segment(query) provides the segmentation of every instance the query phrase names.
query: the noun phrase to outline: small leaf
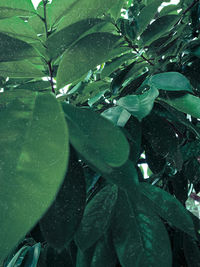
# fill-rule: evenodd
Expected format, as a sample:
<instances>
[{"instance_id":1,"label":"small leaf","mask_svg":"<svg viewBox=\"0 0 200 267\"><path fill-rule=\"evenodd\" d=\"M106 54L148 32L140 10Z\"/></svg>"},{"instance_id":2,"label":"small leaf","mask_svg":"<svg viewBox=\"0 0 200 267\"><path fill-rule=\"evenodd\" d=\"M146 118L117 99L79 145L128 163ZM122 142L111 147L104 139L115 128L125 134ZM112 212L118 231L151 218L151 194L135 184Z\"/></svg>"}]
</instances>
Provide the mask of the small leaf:
<instances>
[{"instance_id":1,"label":"small leaf","mask_svg":"<svg viewBox=\"0 0 200 267\"><path fill-rule=\"evenodd\" d=\"M84 176L82 167L78 161L75 151L71 148L70 152L70 156L68 169L66 174L65 179L54 201L51 206L43 217L40 221L41 230L44 237L49 244L56 249L61 250L68 246L69 243L72 239L76 230L77 229L82 217L83 211L85 207L85 201L86 197Z\"/></svg>"},{"instance_id":2,"label":"small leaf","mask_svg":"<svg viewBox=\"0 0 200 267\"><path fill-rule=\"evenodd\" d=\"M119 39L119 37L109 33L93 33L82 38L72 47L65 51L62 58L58 68L57 77L57 89L64 87L65 85L75 81L79 79L91 69L95 68L98 65L104 62L109 59L108 54L112 49L116 43Z\"/></svg>"},{"instance_id":3,"label":"small leaf","mask_svg":"<svg viewBox=\"0 0 200 267\"><path fill-rule=\"evenodd\" d=\"M32 248L31 246L29 250L26 254L21 265L19 266L24 267L36 267L38 266L38 262L41 250L41 245L42 244L39 243L35 244Z\"/></svg>"},{"instance_id":4,"label":"small leaf","mask_svg":"<svg viewBox=\"0 0 200 267\"><path fill-rule=\"evenodd\" d=\"M186 233L192 237L196 239L196 236L194 228L193 222L188 212L177 199L165 191L155 186L145 183L143 183L140 185L142 193L146 196L152 205L152 207L156 212L161 217L169 223L180 230Z\"/></svg>"},{"instance_id":5,"label":"small leaf","mask_svg":"<svg viewBox=\"0 0 200 267\"><path fill-rule=\"evenodd\" d=\"M189 81L185 76L180 73L176 72L163 72L165 73L161 73L153 75L149 80L148 83L150 86L154 86L158 89L161 89L169 91L187 91L192 93L193 92Z\"/></svg>"},{"instance_id":6,"label":"small leaf","mask_svg":"<svg viewBox=\"0 0 200 267\"><path fill-rule=\"evenodd\" d=\"M129 95L121 98L117 101L117 105L118 105L126 109L127 111L140 120L141 120L149 114L153 107L154 103L154 101L159 94L158 90L155 88L153 87L139 95Z\"/></svg>"},{"instance_id":7,"label":"small leaf","mask_svg":"<svg viewBox=\"0 0 200 267\"><path fill-rule=\"evenodd\" d=\"M67 122L68 122L69 130L70 142L74 147L81 155L85 159L99 170L105 172L110 172L112 167L120 166L124 164L128 158L129 152L129 146L127 141L125 137L119 128L115 126L109 121L93 111L88 109L78 108L68 104L63 103L63 107Z\"/></svg>"},{"instance_id":8,"label":"small leaf","mask_svg":"<svg viewBox=\"0 0 200 267\"><path fill-rule=\"evenodd\" d=\"M1 183L0 196L0 212L1 216L0 225L1 230L0 237L0 262L4 259L12 248L35 224L45 212L52 202L63 180L68 160L68 133L62 109L56 99L52 94L40 94L36 92L20 91L14 92L5 92L1 94L0 109L0 144L1 148L0 155L0 179Z\"/></svg>"},{"instance_id":9,"label":"small leaf","mask_svg":"<svg viewBox=\"0 0 200 267\"><path fill-rule=\"evenodd\" d=\"M91 247L105 232L109 226L111 216L113 208L115 204L117 198L117 194L118 190L116 185L107 185L97 193L87 205L80 225L76 233L75 237L75 241L79 248L83 251Z\"/></svg>"},{"instance_id":10,"label":"small leaf","mask_svg":"<svg viewBox=\"0 0 200 267\"><path fill-rule=\"evenodd\" d=\"M0 61L3 62L20 60L27 59L25 58L37 57L38 55L37 53L32 46L25 42L18 39L14 38L2 33L0 33Z\"/></svg>"},{"instance_id":11,"label":"small leaf","mask_svg":"<svg viewBox=\"0 0 200 267\"><path fill-rule=\"evenodd\" d=\"M112 107L108 109L101 113L102 116L108 119L113 122L116 126L124 127L127 122L129 119L131 115L127 110L122 107L118 106L116 107Z\"/></svg>"},{"instance_id":12,"label":"small leaf","mask_svg":"<svg viewBox=\"0 0 200 267\"><path fill-rule=\"evenodd\" d=\"M14 256L10 261L6 267L15 267L20 266L25 256L28 252L30 248L29 246L23 246Z\"/></svg>"}]
</instances>

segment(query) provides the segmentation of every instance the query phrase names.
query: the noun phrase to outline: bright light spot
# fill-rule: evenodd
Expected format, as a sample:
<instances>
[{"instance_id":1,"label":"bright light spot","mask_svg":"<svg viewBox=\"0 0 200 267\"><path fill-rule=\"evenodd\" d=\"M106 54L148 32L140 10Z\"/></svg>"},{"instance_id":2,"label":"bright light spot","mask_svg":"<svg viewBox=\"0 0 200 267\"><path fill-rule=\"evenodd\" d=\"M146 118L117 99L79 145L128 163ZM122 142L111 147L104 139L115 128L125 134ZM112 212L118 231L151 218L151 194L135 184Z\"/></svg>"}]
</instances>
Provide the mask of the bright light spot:
<instances>
[{"instance_id":1,"label":"bright light spot","mask_svg":"<svg viewBox=\"0 0 200 267\"><path fill-rule=\"evenodd\" d=\"M35 8L36 9L39 4L41 1L42 0L32 0L32 2Z\"/></svg>"}]
</instances>

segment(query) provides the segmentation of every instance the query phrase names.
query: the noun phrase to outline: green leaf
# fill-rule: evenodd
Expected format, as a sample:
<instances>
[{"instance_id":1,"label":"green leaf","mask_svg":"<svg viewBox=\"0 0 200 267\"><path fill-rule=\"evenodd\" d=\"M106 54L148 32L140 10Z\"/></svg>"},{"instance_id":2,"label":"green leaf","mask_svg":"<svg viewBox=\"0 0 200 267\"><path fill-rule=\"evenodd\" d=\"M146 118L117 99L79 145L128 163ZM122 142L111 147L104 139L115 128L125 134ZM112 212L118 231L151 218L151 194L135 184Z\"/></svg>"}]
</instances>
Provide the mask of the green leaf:
<instances>
[{"instance_id":1,"label":"green leaf","mask_svg":"<svg viewBox=\"0 0 200 267\"><path fill-rule=\"evenodd\" d=\"M98 65L104 62L109 59L108 54L112 49L120 37L114 35L109 33L94 33L84 37L77 42L74 46L65 51L62 58L58 68L57 77L57 87L58 89L63 87L67 84L71 83L79 79L91 69L95 68Z\"/></svg>"},{"instance_id":2,"label":"green leaf","mask_svg":"<svg viewBox=\"0 0 200 267\"><path fill-rule=\"evenodd\" d=\"M65 15L58 25L58 30L84 19L91 18L96 18L101 16L105 14L116 2L116 0L109 0L111 1L103 0L72 0L65 2L61 0L53 1L54 7L52 4L51 9L52 15L51 13L52 23L58 22L57 21L64 15ZM55 13L56 8L57 10ZM59 8L60 11L58 11Z\"/></svg>"},{"instance_id":3,"label":"green leaf","mask_svg":"<svg viewBox=\"0 0 200 267\"><path fill-rule=\"evenodd\" d=\"M119 106L115 107L112 107L108 109L101 113L102 116L108 119L113 122L116 126L124 127L127 122L129 119L131 115L130 113L123 108Z\"/></svg>"},{"instance_id":4,"label":"green leaf","mask_svg":"<svg viewBox=\"0 0 200 267\"><path fill-rule=\"evenodd\" d=\"M138 202L136 196L135 198L136 208L130 203L125 192L119 191L118 199L112 225L113 239L114 244L120 264L124 267L141 267L139 266L150 267L148 266L158 267L162 266L168 267L172 264L170 244L167 232L164 226L159 217L154 214L153 210L148 207L148 202L142 203Z\"/></svg>"},{"instance_id":5,"label":"green leaf","mask_svg":"<svg viewBox=\"0 0 200 267\"><path fill-rule=\"evenodd\" d=\"M98 192L86 206L82 220L78 229L75 236L75 241L78 247L83 251L91 247L105 232L109 226L112 212L114 206L117 199L118 188L114 185L106 185L103 189Z\"/></svg>"},{"instance_id":6,"label":"green leaf","mask_svg":"<svg viewBox=\"0 0 200 267\"><path fill-rule=\"evenodd\" d=\"M16 92L6 92L1 94L0 109L0 126L1 130L0 137L0 144L1 148L0 155L0 178L1 182L0 207L1 218L0 223L1 232L0 237L0 263L12 248L35 224L45 212L52 202L63 180L68 158L68 133L62 109L56 99L52 94L42 94L19 90Z\"/></svg>"},{"instance_id":7,"label":"green leaf","mask_svg":"<svg viewBox=\"0 0 200 267\"><path fill-rule=\"evenodd\" d=\"M120 166L124 164L128 158L129 152L129 146L127 141L125 137L120 130L109 121L93 111L88 109L77 108L69 104L63 103L63 107L65 115L69 128L69 134L70 142L74 147L81 155L85 159L94 166L101 171L106 172L110 172L112 167Z\"/></svg>"},{"instance_id":8,"label":"green leaf","mask_svg":"<svg viewBox=\"0 0 200 267\"><path fill-rule=\"evenodd\" d=\"M169 96L168 97L167 99L161 98L160 99L176 109L187 114L189 114L194 117L196 118L200 118L200 98L190 94L187 94L179 97L173 98Z\"/></svg>"},{"instance_id":9,"label":"green leaf","mask_svg":"<svg viewBox=\"0 0 200 267\"><path fill-rule=\"evenodd\" d=\"M101 267L103 266L116 267L117 259L116 255L115 250L111 240L108 241L109 236L104 236L96 243L90 267ZM107 235L109 235L108 233Z\"/></svg>"},{"instance_id":10,"label":"green leaf","mask_svg":"<svg viewBox=\"0 0 200 267\"><path fill-rule=\"evenodd\" d=\"M144 119L142 123L144 132L144 136L148 141L156 154L161 155L166 158L168 155L175 157L173 156L177 153L178 147L178 140L175 134L174 130L169 123L169 122L162 118L156 115L152 114L150 115Z\"/></svg>"},{"instance_id":11,"label":"green leaf","mask_svg":"<svg viewBox=\"0 0 200 267\"><path fill-rule=\"evenodd\" d=\"M128 95L119 99L116 104L126 109L127 111L140 120L141 120L145 117L150 113L152 109L154 104L154 100L156 99L159 94L158 90L154 87L151 87L150 89L139 95Z\"/></svg>"},{"instance_id":12,"label":"green leaf","mask_svg":"<svg viewBox=\"0 0 200 267\"><path fill-rule=\"evenodd\" d=\"M20 78L35 78L39 77L40 78L45 76L45 74L33 64L31 63L27 60L22 60L24 61L3 62L1 62L0 65L0 70L1 76L5 77ZM24 89L23 87L22 89Z\"/></svg>"},{"instance_id":13,"label":"green leaf","mask_svg":"<svg viewBox=\"0 0 200 267\"><path fill-rule=\"evenodd\" d=\"M38 266L38 262L41 250L41 245L40 243L36 243L34 246L29 249L28 253L26 253L26 254L21 265L19 266L22 267L36 267Z\"/></svg>"},{"instance_id":14,"label":"green leaf","mask_svg":"<svg viewBox=\"0 0 200 267\"><path fill-rule=\"evenodd\" d=\"M129 160L127 160L127 162L123 165L122 166L117 168L113 168L111 173L103 173L102 176L108 180L110 182L115 184L119 187L128 191L132 191L130 192L134 195L137 195L138 187L139 183L138 178L137 171L134 165L134 163Z\"/></svg>"},{"instance_id":15,"label":"green leaf","mask_svg":"<svg viewBox=\"0 0 200 267\"><path fill-rule=\"evenodd\" d=\"M120 18L121 10L123 7L126 1L124 0L118 0L114 2L116 3L114 4L113 4L112 8L110 10L110 12L109 12L114 19L115 19L116 21L119 16Z\"/></svg>"},{"instance_id":16,"label":"green leaf","mask_svg":"<svg viewBox=\"0 0 200 267\"><path fill-rule=\"evenodd\" d=\"M101 73L101 77L102 79L106 77L107 76L108 76L117 69L118 69L120 65L128 61L129 60L133 59L133 55L129 53L124 55L123 55L115 59L110 63L106 63L106 64Z\"/></svg>"},{"instance_id":17,"label":"green leaf","mask_svg":"<svg viewBox=\"0 0 200 267\"><path fill-rule=\"evenodd\" d=\"M148 5L142 9L137 19L137 23L138 29L137 35L140 35L145 30L148 25L154 18L158 10L158 8L162 3L164 1L160 0L154 0Z\"/></svg>"},{"instance_id":18,"label":"green leaf","mask_svg":"<svg viewBox=\"0 0 200 267\"><path fill-rule=\"evenodd\" d=\"M48 37L46 44L47 48L51 58L56 58L61 55L64 51L76 41L85 33L90 29L96 25L101 23L105 23L105 21L98 19L89 18L89 19L82 20L68 26L59 31L57 31L53 34Z\"/></svg>"},{"instance_id":19,"label":"green leaf","mask_svg":"<svg viewBox=\"0 0 200 267\"><path fill-rule=\"evenodd\" d=\"M14 256L11 260L6 267L16 267L20 266L27 252L29 251L30 247L28 246L23 246Z\"/></svg>"},{"instance_id":20,"label":"green leaf","mask_svg":"<svg viewBox=\"0 0 200 267\"><path fill-rule=\"evenodd\" d=\"M14 89L20 90L18 89L23 90L26 89L24 90L40 91L45 91L49 90L50 92L51 88L51 85L49 81L45 81L42 80L38 81L33 81L29 82L19 85Z\"/></svg>"},{"instance_id":21,"label":"green leaf","mask_svg":"<svg viewBox=\"0 0 200 267\"><path fill-rule=\"evenodd\" d=\"M24 41L31 42L35 41L39 41L39 40L35 32L34 31L27 22L25 22L21 19L17 17L13 17L11 18L0 20L0 32L8 35L12 37L17 38Z\"/></svg>"},{"instance_id":22,"label":"green leaf","mask_svg":"<svg viewBox=\"0 0 200 267\"><path fill-rule=\"evenodd\" d=\"M42 233L45 239L50 245L58 250L61 250L68 246L73 237L75 232L78 227L82 217L85 206L86 193L84 176L82 167L78 161L75 151L71 147L70 152L70 156L68 168L64 181L54 201L51 206L43 217L40 222Z\"/></svg>"},{"instance_id":23,"label":"green leaf","mask_svg":"<svg viewBox=\"0 0 200 267\"><path fill-rule=\"evenodd\" d=\"M146 29L141 36L142 43L146 46L150 45L151 43L159 38L169 31L177 21L178 21L179 17L178 15L166 15L156 20L151 24Z\"/></svg>"},{"instance_id":24,"label":"green leaf","mask_svg":"<svg viewBox=\"0 0 200 267\"><path fill-rule=\"evenodd\" d=\"M1 39L0 46L0 61L3 62L21 60L23 60L27 58L36 57L38 56L37 53L32 46L25 42L18 39L14 38L2 33L0 33L0 41Z\"/></svg>"},{"instance_id":25,"label":"green leaf","mask_svg":"<svg viewBox=\"0 0 200 267\"><path fill-rule=\"evenodd\" d=\"M152 204L152 208L154 209L157 214L173 226L186 233L192 237L196 239L196 236L194 228L193 222L188 212L177 199L165 191L155 186L145 183L140 184L141 191L148 199Z\"/></svg>"},{"instance_id":26,"label":"green leaf","mask_svg":"<svg viewBox=\"0 0 200 267\"><path fill-rule=\"evenodd\" d=\"M176 72L163 72L165 73L161 73L153 75L148 81L148 84L157 88L157 89L161 89L169 91L187 91L192 93L193 92L189 81L185 76L180 73Z\"/></svg>"},{"instance_id":27,"label":"green leaf","mask_svg":"<svg viewBox=\"0 0 200 267\"><path fill-rule=\"evenodd\" d=\"M188 266L189 267L198 267L200 262L200 251L199 246L195 240L190 237L186 235L184 235L183 243L184 253Z\"/></svg>"},{"instance_id":28,"label":"green leaf","mask_svg":"<svg viewBox=\"0 0 200 267\"><path fill-rule=\"evenodd\" d=\"M11 0L1 0L0 5L0 19L9 18L9 17L18 16L28 16L33 15L34 12L35 14L35 10L31 0L19 0L15 1Z\"/></svg>"}]
</instances>

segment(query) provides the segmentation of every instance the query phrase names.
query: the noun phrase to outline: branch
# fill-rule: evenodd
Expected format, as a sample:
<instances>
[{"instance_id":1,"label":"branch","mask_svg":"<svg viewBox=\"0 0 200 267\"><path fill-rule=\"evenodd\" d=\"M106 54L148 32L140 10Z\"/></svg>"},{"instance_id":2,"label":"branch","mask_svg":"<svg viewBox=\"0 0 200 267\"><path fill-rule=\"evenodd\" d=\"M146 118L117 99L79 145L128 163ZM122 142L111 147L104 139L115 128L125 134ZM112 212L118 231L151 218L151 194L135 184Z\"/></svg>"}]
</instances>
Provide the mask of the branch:
<instances>
[{"instance_id":1,"label":"branch","mask_svg":"<svg viewBox=\"0 0 200 267\"><path fill-rule=\"evenodd\" d=\"M190 11L190 9L192 9L195 4L199 2L199 0L194 0L189 7L185 10L183 12L181 17L174 25L175 27L178 23L179 25L179 22L181 22L183 18L183 17L186 13Z\"/></svg>"},{"instance_id":2,"label":"branch","mask_svg":"<svg viewBox=\"0 0 200 267\"><path fill-rule=\"evenodd\" d=\"M49 73L50 78L49 81L51 85L51 89L54 94L55 94L54 84L53 79L53 71L51 63L51 60L47 62ZM47 18L46 10L46 6L48 2L47 0L43 0L44 12L44 20L43 20L45 25L46 39L48 38L49 32L48 34Z\"/></svg>"},{"instance_id":3,"label":"branch","mask_svg":"<svg viewBox=\"0 0 200 267\"><path fill-rule=\"evenodd\" d=\"M130 48L132 48L138 55L139 53L137 49L127 37L128 36L123 35L119 27L115 24L114 25L117 29L119 33L121 33L124 39L128 44ZM148 59L144 56L142 55L140 55L140 57L152 66L154 66L154 64Z\"/></svg>"}]
</instances>

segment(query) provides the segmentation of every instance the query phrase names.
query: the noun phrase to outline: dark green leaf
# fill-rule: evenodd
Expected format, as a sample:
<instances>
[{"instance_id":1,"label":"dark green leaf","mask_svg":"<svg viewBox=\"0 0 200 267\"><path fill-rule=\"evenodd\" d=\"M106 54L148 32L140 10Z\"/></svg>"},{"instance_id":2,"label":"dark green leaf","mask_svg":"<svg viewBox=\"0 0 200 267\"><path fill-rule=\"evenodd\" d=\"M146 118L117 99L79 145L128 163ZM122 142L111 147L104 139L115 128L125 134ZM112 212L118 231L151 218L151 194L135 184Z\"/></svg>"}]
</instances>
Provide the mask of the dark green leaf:
<instances>
[{"instance_id":1,"label":"dark green leaf","mask_svg":"<svg viewBox=\"0 0 200 267\"><path fill-rule=\"evenodd\" d=\"M85 183L83 171L74 151L71 148L70 153L70 157L69 164L65 179L58 193L56 198L46 213L43 217L40 222L42 233L47 242L53 247L59 250L61 250L68 246L69 243L73 237L76 230L77 229L82 217L83 211L85 207L86 192L85 191Z\"/></svg>"},{"instance_id":2,"label":"dark green leaf","mask_svg":"<svg viewBox=\"0 0 200 267\"><path fill-rule=\"evenodd\" d=\"M172 29L173 25L178 21L179 17L178 15L166 15L156 20L151 24L146 29L141 36L142 43L145 45L149 45L154 41L159 38Z\"/></svg>"},{"instance_id":3,"label":"dark green leaf","mask_svg":"<svg viewBox=\"0 0 200 267\"><path fill-rule=\"evenodd\" d=\"M109 226L112 212L114 206L117 198L118 188L114 185L107 185L97 193L87 205L85 209L83 217L80 225L76 233L75 238L76 243L81 250L83 251L91 247L105 232Z\"/></svg>"},{"instance_id":4,"label":"dark green leaf","mask_svg":"<svg viewBox=\"0 0 200 267\"><path fill-rule=\"evenodd\" d=\"M196 239L196 236L194 228L193 222L188 212L177 199L165 191L155 186L146 183L142 183L140 187L143 193L148 199L152 205L150 204L157 214L164 219L173 226L177 228L191 236Z\"/></svg>"},{"instance_id":5,"label":"dark green leaf","mask_svg":"<svg viewBox=\"0 0 200 267\"><path fill-rule=\"evenodd\" d=\"M187 91L192 93L193 92L189 81L185 76L180 73L176 72L163 72L165 73L161 73L153 75L149 80L148 83L150 86L154 86L158 89L161 89L169 91Z\"/></svg>"},{"instance_id":6,"label":"dark green leaf","mask_svg":"<svg viewBox=\"0 0 200 267\"><path fill-rule=\"evenodd\" d=\"M140 120L141 120L149 114L153 107L154 103L154 101L158 95L159 94L157 89L153 87L139 95L129 95L121 98L117 101L117 105L121 106L127 110L127 111Z\"/></svg>"},{"instance_id":7,"label":"dark green leaf","mask_svg":"<svg viewBox=\"0 0 200 267\"><path fill-rule=\"evenodd\" d=\"M14 38L2 33L0 33L0 61L3 62L21 60L23 60L27 58L36 57L38 56L37 53L32 46L25 42Z\"/></svg>"},{"instance_id":8,"label":"dark green leaf","mask_svg":"<svg viewBox=\"0 0 200 267\"><path fill-rule=\"evenodd\" d=\"M6 92L1 94L0 110L0 129L1 127L0 140L1 145L0 160L1 193L0 208L1 217L0 224L1 231L0 246L0 261L2 261L7 254L12 248L35 224L45 212L52 202L63 180L68 158L68 133L62 109L54 96L50 94L41 94L24 91L18 91L16 92Z\"/></svg>"},{"instance_id":9,"label":"dark green leaf","mask_svg":"<svg viewBox=\"0 0 200 267\"><path fill-rule=\"evenodd\" d=\"M115 126L109 121L96 113L93 110L77 108L71 105L63 103L63 107L67 122L68 122L69 130L70 141L74 147L87 161L100 170L104 172L110 172L112 167L120 166L125 163L128 157L129 151L129 146L127 141L120 129Z\"/></svg>"},{"instance_id":10,"label":"dark green leaf","mask_svg":"<svg viewBox=\"0 0 200 267\"><path fill-rule=\"evenodd\" d=\"M183 242L184 250L184 254L186 258L188 266L189 267L198 267L200 263L200 252L199 245L195 240L190 237L186 235L184 235L184 244Z\"/></svg>"},{"instance_id":11,"label":"dark green leaf","mask_svg":"<svg viewBox=\"0 0 200 267\"><path fill-rule=\"evenodd\" d=\"M65 85L75 81L79 79L91 69L95 68L98 65L104 62L109 59L108 56L109 53L119 39L119 37L108 33L94 33L84 37L77 42L74 46L65 51L62 58L58 69L57 76L57 87L58 89L65 86Z\"/></svg>"},{"instance_id":12,"label":"dark green leaf","mask_svg":"<svg viewBox=\"0 0 200 267\"><path fill-rule=\"evenodd\" d=\"M169 96L167 99L162 98L160 99L176 109L192 116L196 118L200 118L200 98L190 94L187 94L182 96L174 98L173 98Z\"/></svg>"},{"instance_id":13,"label":"dark green leaf","mask_svg":"<svg viewBox=\"0 0 200 267\"><path fill-rule=\"evenodd\" d=\"M157 12L158 8L162 3L164 1L160 0L154 0L148 5L142 9L137 19L138 29L137 35L139 35L145 30L149 23L153 20L155 15Z\"/></svg>"},{"instance_id":14,"label":"dark green leaf","mask_svg":"<svg viewBox=\"0 0 200 267\"><path fill-rule=\"evenodd\" d=\"M171 258L171 253L170 244L167 232L163 224L153 211L148 205L148 202L140 203L136 196L132 197L137 206L137 208L130 203L124 191L120 191L117 203L117 207L115 211L115 215L112 226L113 230L113 240L120 263L124 267L131 267L133 266L138 267L142 266L147 267L151 266L154 267L166 266L167 267L171 266L172 259Z\"/></svg>"}]
</instances>

